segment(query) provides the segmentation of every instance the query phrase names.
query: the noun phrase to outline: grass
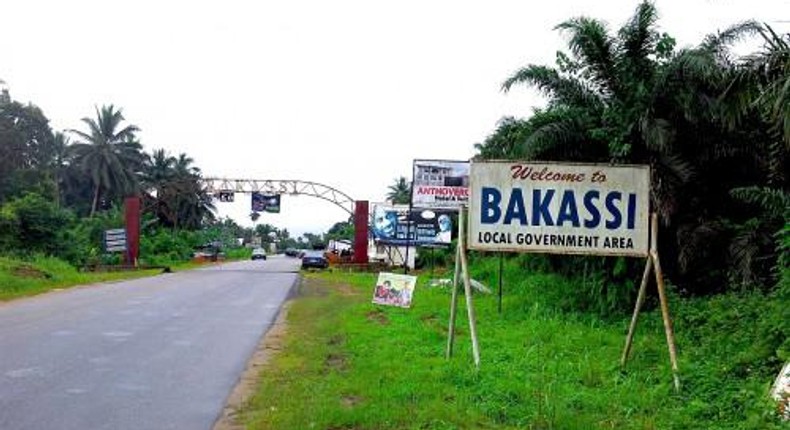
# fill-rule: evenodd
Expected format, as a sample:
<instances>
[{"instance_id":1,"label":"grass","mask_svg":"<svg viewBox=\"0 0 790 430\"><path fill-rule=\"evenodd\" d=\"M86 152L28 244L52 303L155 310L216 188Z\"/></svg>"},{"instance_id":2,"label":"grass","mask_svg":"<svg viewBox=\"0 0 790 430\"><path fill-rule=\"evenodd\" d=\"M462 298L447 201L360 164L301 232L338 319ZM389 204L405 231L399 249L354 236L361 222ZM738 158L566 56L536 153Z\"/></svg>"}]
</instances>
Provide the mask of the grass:
<instances>
[{"instance_id":1,"label":"grass","mask_svg":"<svg viewBox=\"0 0 790 430\"><path fill-rule=\"evenodd\" d=\"M6 257L0 257L0 301L6 301L21 297L31 296L56 289L60 289L80 285L102 282L136 278L158 274L162 270L145 270L129 272L106 272L102 273L82 272L65 262L56 258L37 256L27 261Z\"/></svg>"},{"instance_id":2,"label":"grass","mask_svg":"<svg viewBox=\"0 0 790 430\"><path fill-rule=\"evenodd\" d=\"M82 272L64 261L53 257L37 256L23 260L18 258L0 256L0 302L39 294L57 289L62 289L80 285L139 278L147 276L152 276L162 273L162 269L110 272ZM193 261L184 261L173 263L168 262L168 268L173 271L183 271L203 267L208 264L216 263L201 263ZM250 250L241 250L230 254L224 262L238 261L249 259Z\"/></svg>"},{"instance_id":3,"label":"grass","mask_svg":"<svg viewBox=\"0 0 790 430\"><path fill-rule=\"evenodd\" d=\"M674 297L670 305L674 316L688 311L693 317L676 317L683 390L675 394L660 314L655 311L643 313L628 366L624 371L618 366L629 319L628 314L607 317L562 311L544 298L546 289L572 289L566 280L550 275L523 275L505 281L504 313L498 314L496 295L475 295L482 363L479 371L474 370L463 296L460 300L455 357L444 360L450 296L449 290L419 284L411 310L371 305L375 275L334 273L305 274L300 297L294 302L288 316L288 333L283 347L261 374L259 390L240 415L248 429L673 429L762 429L785 428L776 420L766 395L777 369L755 367L745 372L735 352L749 341L747 328L740 337L719 329L751 322L747 319L733 322L725 316L709 325L698 318L706 312L721 313L751 299L737 296L716 300L683 302Z\"/></svg>"}]
</instances>

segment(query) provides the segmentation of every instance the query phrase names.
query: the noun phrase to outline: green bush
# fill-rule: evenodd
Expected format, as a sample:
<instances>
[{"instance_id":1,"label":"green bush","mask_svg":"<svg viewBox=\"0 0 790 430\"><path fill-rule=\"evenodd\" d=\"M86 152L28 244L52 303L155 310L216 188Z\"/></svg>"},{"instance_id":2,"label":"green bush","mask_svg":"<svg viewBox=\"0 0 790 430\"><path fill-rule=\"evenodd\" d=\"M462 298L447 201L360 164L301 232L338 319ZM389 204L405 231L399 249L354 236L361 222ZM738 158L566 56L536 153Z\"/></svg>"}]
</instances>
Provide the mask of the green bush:
<instances>
[{"instance_id":1,"label":"green bush","mask_svg":"<svg viewBox=\"0 0 790 430\"><path fill-rule=\"evenodd\" d=\"M0 244L4 249L11 250L24 254L44 253L50 255L61 255L69 245L64 235L64 226L69 226L74 220L74 216L68 211L58 208L52 201L33 193L27 193L22 197L14 199L0 208Z\"/></svg>"}]
</instances>

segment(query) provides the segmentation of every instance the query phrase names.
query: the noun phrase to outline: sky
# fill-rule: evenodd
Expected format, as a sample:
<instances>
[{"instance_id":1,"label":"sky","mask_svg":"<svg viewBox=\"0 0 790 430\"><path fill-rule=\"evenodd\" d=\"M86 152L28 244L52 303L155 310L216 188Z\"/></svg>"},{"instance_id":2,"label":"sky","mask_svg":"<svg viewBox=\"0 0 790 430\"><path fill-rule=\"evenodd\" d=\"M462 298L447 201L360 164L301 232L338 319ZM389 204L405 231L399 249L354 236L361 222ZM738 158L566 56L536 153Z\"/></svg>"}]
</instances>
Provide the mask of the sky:
<instances>
[{"instance_id":1,"label":"sky","mask_svg":"<svg viewBox=\"0 0 790 430\"><path fill-rule=\"evenodd\" d=\"M499 86L511 73L528 64L551 64L566 40L553 26L571 17L586 16L600 19L616 30L631 16L638 2L634 0L473 1L453 0L364 0L212 1L28 0L0 2L0 75L15 100L34 103L44 110L54 130L82 129L81 118L95 115L95 106L111 104L121 108L127 120L141 128L140 139L147 152L161 147L173 154L188 153L206 177L314 181L337 189L357 200L384 201L388 188L400 175L410 179L413 159L467 160L474 155L474 144L484 141L503 116L526 117L545 102L537 91L522 86L504 94ZM660 29L675 37L679 47L696 45L705 35L750 18L765 22L784 32L790 31L790 0L656 0ZM288 229L294 237L306 232L320 233L349 216L341 209L323 200L305 196L283 196L281 214L262 214L260 221ZM217 203L220 216L230 216L243 225L251 226L249 196L238 195L235 203Z\"/></svg>"}]
</instances>

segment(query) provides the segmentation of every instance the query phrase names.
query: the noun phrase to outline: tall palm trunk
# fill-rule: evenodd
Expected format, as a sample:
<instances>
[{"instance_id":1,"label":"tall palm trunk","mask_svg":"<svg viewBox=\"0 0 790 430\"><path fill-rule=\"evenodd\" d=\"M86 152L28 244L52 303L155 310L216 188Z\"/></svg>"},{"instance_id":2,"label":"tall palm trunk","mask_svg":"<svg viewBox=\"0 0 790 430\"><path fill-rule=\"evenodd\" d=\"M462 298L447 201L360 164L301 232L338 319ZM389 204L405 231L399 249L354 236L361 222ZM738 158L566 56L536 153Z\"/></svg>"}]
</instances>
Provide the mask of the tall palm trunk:
<instances>
[{"instance_id":1,"label":"tall palm trunk","mask_svg":"<svg viewBox=\"0 0 790 430\"><path fill-rule=\"evenodd\" d=\"M92 206L91 208L90 217L91 218L93 217L97 209L98 205L98 201L100 193L100 185L97 184L95 189Z\"/></svg>"}]
</instances>

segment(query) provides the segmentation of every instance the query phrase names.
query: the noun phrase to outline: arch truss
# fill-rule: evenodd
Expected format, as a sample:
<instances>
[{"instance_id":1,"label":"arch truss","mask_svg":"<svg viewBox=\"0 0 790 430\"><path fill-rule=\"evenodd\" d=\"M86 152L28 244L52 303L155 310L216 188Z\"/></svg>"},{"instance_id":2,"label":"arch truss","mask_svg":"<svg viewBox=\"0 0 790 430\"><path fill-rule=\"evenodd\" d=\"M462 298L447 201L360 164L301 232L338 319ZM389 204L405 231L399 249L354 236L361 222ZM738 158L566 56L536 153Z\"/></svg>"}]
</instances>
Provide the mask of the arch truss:
<instances>
[{"instance_id":1,"label":"arch truss","mask_svg":"<svg viewBox=\"0 0 790 430\"><path fill-rule=\"evenodd\" d=\"M206 192L216 195L221 192L248 193L257 192L267 194L305 195L319 198L330 202L338 206L353 216L355 209L355 201L348 195L336 189L326 185L314 182L297 180L268 180L246 179L202 178Z\"/></svg>"}]
</instances>

